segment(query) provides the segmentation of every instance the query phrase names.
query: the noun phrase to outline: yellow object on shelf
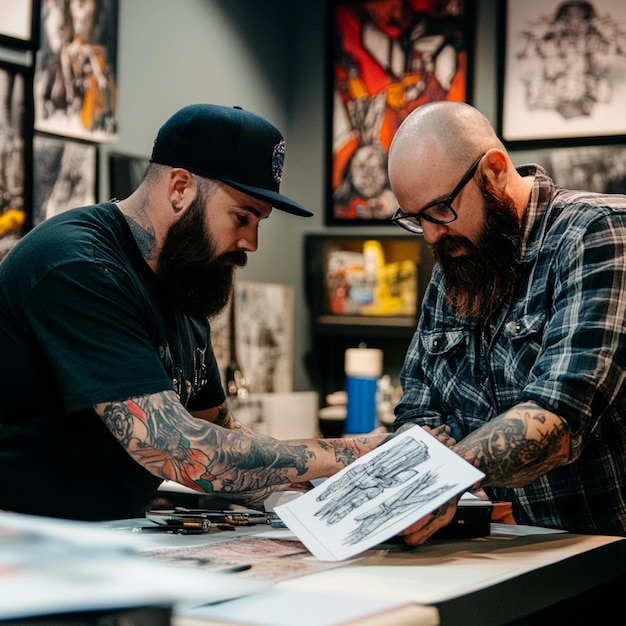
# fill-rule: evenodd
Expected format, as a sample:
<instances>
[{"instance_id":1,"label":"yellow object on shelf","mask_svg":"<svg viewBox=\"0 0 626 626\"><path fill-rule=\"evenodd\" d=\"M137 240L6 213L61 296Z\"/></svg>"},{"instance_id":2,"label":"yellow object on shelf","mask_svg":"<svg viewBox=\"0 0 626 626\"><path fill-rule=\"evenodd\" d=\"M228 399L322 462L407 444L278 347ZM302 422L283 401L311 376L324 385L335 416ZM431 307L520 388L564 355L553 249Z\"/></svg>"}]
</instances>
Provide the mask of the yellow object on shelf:
<instances>
[{"instance_id":1,"label":"yellow object on shelf","mask_svg":"<svg viewBox=\"0 0 626 626\"><path fill-rule=\"evenodd\" d=\"M381 272L385 262L384 254L381 243L376 240L366 240L363 245L363 261L364 275L368 291L371 293L371 303L362 307L362 313L368 314L368 311L379 311L382 307L382 302L385 296L382 290L383 289Z\"/></svg>"},{"instance_id":2,"label":"yellow object on shelf","mask_svg":"<svg viewBox=\"0 0 626 626\"><path fill-rule=\"evenodd\" d=\"M326 250L325 280L326 288L326 311L332 315L387 316L415 316L417 306L417 272L420 260L419 248L414 241L407 238L390 241L365 238L340 240Z\"/></svg>"},{"instance_id":3,"label":"yellow object on shelf","mask_svg":"<svg viewBox=\"0 0 626 626\"><path fill-rule=\"evenodd\" d=\"M369 240L364 243L364 267L366 276L371 277L373 295L371 305L363 306L361 313L367 315L411 315L415 313L417 296L416 282L416 265L414 261L408 260L386 264L382 246L379 241Z\"/></svg>"}]
</instances>

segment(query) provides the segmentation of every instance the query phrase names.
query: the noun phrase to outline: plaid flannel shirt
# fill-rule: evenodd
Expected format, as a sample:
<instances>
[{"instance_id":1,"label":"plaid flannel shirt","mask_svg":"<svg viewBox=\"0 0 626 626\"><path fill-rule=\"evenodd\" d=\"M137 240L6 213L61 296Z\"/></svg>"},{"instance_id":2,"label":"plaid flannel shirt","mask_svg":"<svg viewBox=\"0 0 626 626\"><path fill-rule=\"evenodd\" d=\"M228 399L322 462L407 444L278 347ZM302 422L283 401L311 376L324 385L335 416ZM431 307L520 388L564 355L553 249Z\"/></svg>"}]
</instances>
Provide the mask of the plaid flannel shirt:
<instances>
[{"instance_id":1,"label":"plaid flannel shirt","mask_svg":"<svg viewBox=\"0 0 626 626\"><path fill-rule=\"evenodd\" d=\"M607 195L559 189L539 165L526 165L517 169L522 176L534 175L534 183L525 219L522 256L523 266L513 297L482 326L456 316L446 302L442 275L437 265L425 294L417 330L411 342L401 374L403 396L396 409L396 428L406 423L435 426L446 422L457 440L522 401L532 401L564 418L571 431L571 462L550 472L524 488L491 491L492 498L512 500L517 523L564 529L572 532L626 535L626 195Z\"/></svg>"}]
</instances>

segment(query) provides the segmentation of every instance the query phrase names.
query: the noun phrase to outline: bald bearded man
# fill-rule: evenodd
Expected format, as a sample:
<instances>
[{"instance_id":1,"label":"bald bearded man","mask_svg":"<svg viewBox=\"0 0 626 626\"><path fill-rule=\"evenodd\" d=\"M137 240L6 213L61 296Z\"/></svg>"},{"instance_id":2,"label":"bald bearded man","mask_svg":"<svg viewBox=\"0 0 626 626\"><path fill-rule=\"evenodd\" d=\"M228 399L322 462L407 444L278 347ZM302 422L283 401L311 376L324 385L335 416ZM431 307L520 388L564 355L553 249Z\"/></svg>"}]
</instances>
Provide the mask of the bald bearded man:
<instances>
[{"instance_id":1,"label":"bald bearded man","mask_svg":"<svg viewBox=\"0 0 626 626\"><path fill-rule=\"evenodd\" d=\"M517 523L555 528L577 533L626 535L626 325L626 197L560 189L541 166L532 164L516 167L488 120L478 110L464 103L438 102L419 106L401 125L391 145L388 164L391 187L400 205L392 221L425 239L434 256L435 267L423 300L420 319L401 373L403 395L396 409L395 430L416 424L433 429L447 427L455 443L452 449L487 475L480 485L493 500L510 499ZM454 517L455 500L403 532L407 544L419 545Z\"/></svg>"}]
</instances>

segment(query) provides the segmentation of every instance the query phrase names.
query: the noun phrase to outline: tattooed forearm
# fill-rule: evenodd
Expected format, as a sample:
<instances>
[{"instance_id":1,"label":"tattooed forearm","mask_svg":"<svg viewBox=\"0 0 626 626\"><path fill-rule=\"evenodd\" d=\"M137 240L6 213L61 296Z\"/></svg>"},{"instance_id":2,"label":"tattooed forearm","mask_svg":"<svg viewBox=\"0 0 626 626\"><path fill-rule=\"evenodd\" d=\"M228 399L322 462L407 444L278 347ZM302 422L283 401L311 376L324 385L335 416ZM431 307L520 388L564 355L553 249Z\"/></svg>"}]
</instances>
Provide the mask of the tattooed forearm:
<instances>
[{"instance_id":1,"label":"tattooed forearm","mask_svg":"<svg viewBox=\"0 0 626 626\"><path fill-rule=\"evenodd\" d=\"M218 408L218 413L214 423L221 426L228 428L232 427L234 421L232 415L230 411L226 405L221 405Z\"/></svg>"},{"instance_id":2,"label":"tattooed forearm","mask_svg":"<svg viewBox=\"0 0 626 626\"><path fill-rule=\"evenodd\" d=\"M272 440L272 445L257 445L256 439L247 437L227 429L216 427L204 421L192 418L178 401L167 402L167 393L103 405L101 414L104 421L131 455L143 465L161 477L210 490L216 487L227 492L253 490L288 482L306 472L307 454L306 446L292 446L277 440Z\"/></svg>"},{"instance_id":3,"label":"tattooed forearm","mask_svg":"<svg viewBox=\"0 0 626 626\"><path fill-rule=\"evenodd\" d=\"M335 460L342 466L346 466L350 464L355 460L361 456L362 452L359 444L369 445L372 440L367 434L362 436L349 439L327 439L318 441L318 445L322 450L333 451ZM384 438L383 442L388 440L395 435L390 434Z\"/></svg>"},{"instance_id":4,"label":"tattooed forearm","mask_svg":"<svg viewBox=\"0 0 626 626\"><path fill-rule=\"evenodd\" d=\"M338 447L332 442L335 440L324 440L319 442L320 447L325 450L334 451L334 455L336 460L340 463L346 466L354 461L356 457L353 451L348 448L342 447Z\"/></svg>"},{"instance_id":5,"label":"tattooed forearm","mask_svg":"<svg viewBox=\"0 0 626 626\"><path fill-rule=\"evenodd\" d=\"M515 407L482 426L453 447L455 451L472 464L485 472L486 478L480 485L485 486L500 486L517 487L526 485L549 471L566 463L569 457L569 431L564 421L554 414L532 403L525 403Z\"/></svg>"},{"instance_id":6,"label":"tattooed forearm","mask_svg":"<svg viewBox=\"0 0 626 626\"><path fill-rule=\"evenodd\" d=\"M289 485L332 474L381 443L385 437L379 436L334 440L283 441L249 431L244 425L240 429L225 405L195 417L186 411L172 390L117 402L104 403L94 407L109 429L133 458L156 476L183 484L200 491L213 492L250 504L262 502L271 492Z\"/></svg>"}]
</instances>

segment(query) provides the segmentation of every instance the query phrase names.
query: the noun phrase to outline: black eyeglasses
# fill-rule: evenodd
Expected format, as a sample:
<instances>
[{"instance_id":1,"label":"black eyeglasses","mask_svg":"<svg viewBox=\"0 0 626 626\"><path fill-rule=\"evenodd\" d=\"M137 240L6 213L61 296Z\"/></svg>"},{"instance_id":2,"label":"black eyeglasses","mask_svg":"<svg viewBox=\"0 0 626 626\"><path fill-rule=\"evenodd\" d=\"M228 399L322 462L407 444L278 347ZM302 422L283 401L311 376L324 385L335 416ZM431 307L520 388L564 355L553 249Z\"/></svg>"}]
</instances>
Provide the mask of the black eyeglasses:
<instances>
[{"instance_id":1,"label":"black eyeglasses","mask_svg":"<svg viewBox=\"0 0 626 626\"><path fill-rule=\"evenodd\" d=\"M451 205L461 191L465 186L473 177L484 155L484 153L473 163L453 190L446 199L430 202L417 213L405 213L399 206L391 221L395 224L413 233L419 234L423 234L422 220L441 225L448 224L456 220L458 216L456 212Z\"/></svg>"}]
</instances>

